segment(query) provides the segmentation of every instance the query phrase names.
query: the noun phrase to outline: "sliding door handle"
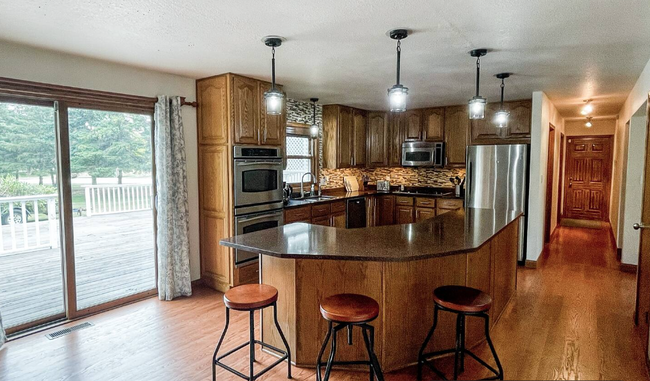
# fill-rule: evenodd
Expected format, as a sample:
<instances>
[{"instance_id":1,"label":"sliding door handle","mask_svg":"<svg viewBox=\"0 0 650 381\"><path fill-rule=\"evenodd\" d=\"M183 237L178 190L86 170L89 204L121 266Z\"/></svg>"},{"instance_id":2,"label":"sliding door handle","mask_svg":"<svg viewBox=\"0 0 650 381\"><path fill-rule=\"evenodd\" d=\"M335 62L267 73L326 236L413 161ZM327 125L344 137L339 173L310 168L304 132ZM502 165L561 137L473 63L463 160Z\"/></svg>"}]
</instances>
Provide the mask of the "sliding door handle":
<instances>
[{"instance_id":1,"label":"sliding door handle","mask_svg":"<svg viewBox=\"0 0 650 381\"><path fill-rule=\"evenodd\" d=\"M633 226L634 229L637 230L644 228L650 228L650 225L646 225L641 223L634 223Z\"/></svg>"}]
</instances>

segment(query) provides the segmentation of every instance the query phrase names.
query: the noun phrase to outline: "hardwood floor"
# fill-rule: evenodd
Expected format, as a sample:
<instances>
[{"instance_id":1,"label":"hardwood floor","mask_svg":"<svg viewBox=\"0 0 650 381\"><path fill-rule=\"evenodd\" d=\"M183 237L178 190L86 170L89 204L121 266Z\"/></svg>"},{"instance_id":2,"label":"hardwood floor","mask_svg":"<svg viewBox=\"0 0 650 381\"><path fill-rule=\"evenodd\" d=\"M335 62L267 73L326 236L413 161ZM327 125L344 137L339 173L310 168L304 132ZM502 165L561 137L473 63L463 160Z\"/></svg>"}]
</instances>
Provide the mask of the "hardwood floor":
<instances>
[{"instance_id":1,"label":"hardwood floor","mask_svg":"<svg viewBox=\"0 0 650 381\"><path fill-rule=\"evenodd\" d=\"M517 293L492 332L492 337L504 367L506 379L598 379L647 380L643 350L632 320L635 275L618 271L613 245L607 230L560 227L541 258L538 269L519 268ZM53 340L46 339L43 332L9 342L0 351L0 379L4 381L27 380L210 380L210 359L224 324L224 310L221 294L198 286L193 296L169 302L161 302L153 298L88 318L96 326ZM247 340L247 313L233 312L229 333L224 349ZM336 371L330 380L343 381L368 380L368 373ZM475 379L489 375L470 360L461 379ZM386 381L415 380L414 367L386 375ZM282 365L260 379L265 380L286 380L286 367ZM230 359L236 368L244 370L247 365L247 353L245 349ZM314 380L313 369L294 369L294 380ZM270 363L271 357L258 351L259 367ZM238 380L234 376L219 370L217 380ZM451 361L444 359L437 362L444 371L450 372ZM489 358L486 346L481 344L475 352L484 358ZM431 373L425 373L427 381L431 379Z\"/></svg>"}]
</instances>

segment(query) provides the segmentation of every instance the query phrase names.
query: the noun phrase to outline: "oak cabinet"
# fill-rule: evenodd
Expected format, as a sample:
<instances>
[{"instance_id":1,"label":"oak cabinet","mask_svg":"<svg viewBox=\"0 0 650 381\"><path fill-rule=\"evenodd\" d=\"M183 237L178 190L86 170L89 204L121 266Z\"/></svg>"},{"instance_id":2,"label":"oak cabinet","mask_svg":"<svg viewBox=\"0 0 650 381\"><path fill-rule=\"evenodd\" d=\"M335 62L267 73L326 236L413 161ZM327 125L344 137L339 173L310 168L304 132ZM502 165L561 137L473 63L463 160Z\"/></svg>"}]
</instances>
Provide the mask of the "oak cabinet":
<instances>
[{"instance_id":1,"label":"oak cabinet","mask_svg":"<svg viewBox=\"0 0 650 381\"><path fill-rule=\"evenodd\" d=\"M504 102L504 109L510 113L508 124L508 128L500 128L495 125L494 120L495 113L501 109L500 103L491 103L487 105L486 112L486 118L481 120L472 120L470 124L470 131L471 144L499 144L530 143L531 116L532 102L528 100L514 101Z\"/></svg>"},{"instance_id":2,"label":"oak cabinet","mask_svg":"<svg viewBox=\"0 0 650 381\"><path fill-rule=\"evenodd\" d=\"M369 112L367 117L368 121L368 147L368 154L367 152L368 159L367 163L369 167L380 167L388 165L389 145L389 134L387 113L383 112Z\"/></svg>"},{"instance_id":3,"label":"oak cabinet","mask_svg":"<svg viewBox=\"0 0 650 381\"><path fill-rule=\"evenodd\" d=\"M348 168L352 166L353 154L354 125L352 109L346 106L334 105L324 105L323 110L323 167L329 169L344 168Z\"/></svg>"},{"instance_id":4,"label":"oak cabinet","mask_svg":"<svg viewBox=\"0 0 650 381\"><path fill-rule=\"evenodd\" d=\"M226 76L218 76L203 80L197 81L197 101L199 105L197 112L197 120L199 144L207 144L224 145L228 143L229 130L228 117L228 97L227 80Z\"/></svg>"},{"instance_id":5,"label":"oak cabinet","mask_svg":"<svg viewBox=\"0 0 650 381\"><path fill-rule=\"evenodd\" d=\"M431 108L423 109L422 114L422 120L423 140L429 142L436 142L443 141L444 135L444 124L445 126L444 113L445 110L442 106L437 108Z\"/></svg>"},{"instance_id":6,"label":"oak cabinet","mask_svg":"<svg viewBox=\"0 0 650 381\"><path fill-rule=\"evenodd\" d=\"M303 206L287 209L284 210L284 225L289 224L294 222L305 221L305 220L309 221L311 218L311 212L312 208L308 205Z\"/></svg>"},{"instance_id":7,"label":"oak cabinet","mask_svg":"<svg viewBox=\"0 0 650 381\"><path fill-rule=\"evenodd\" d=\"M468 107L464 105L463 106L456 106L446 107L444 113L444 136L446 148L446 165L451 166L465 166L466 158L467 135L469 127Z\"/></svg>"},{"instance_id":8,"label":"oak cabinet","mask_svg":"<svg viewBox=\"0 0 650 381\"><path fill-rule=\"evenodd\" d=\"M331 217L330 226L337 228L346 228L346 212L344 211L342 212L332 213Z\"/></svg>"},{"instance_id":9,"label":"oak cabinet","mask_svg":"<svg viewBox=\"0 0 650 381\"><path fill-rule=\"evenodd\" d=\"M406 224L415 222L414 207L412 206L402 206L398 205L395 210L396 224Z\"/></svg>"},{"instance_id":10,"label":"oak cabinet","mask_svg":"<svg viewBox=\"0 0 650 381\"><path fill-rule=\"evenodd\" d=\"M378 226L393 225L395 222L394 216L395 208L395 202L394 196L377 196L377 200L376 203L377 207L376 212L376 225Z\"/></svg>"},{"instance_id":11,"label":"oak cabinet","mask_svg":"<svg viewBox=\"0 0 650 381\"><path fill-rule=\"evenodd\" d=\"M352 166L357 167L365 167L366 165L367 130L367 111L356 109L352 109L352 133L353 137L352 144L353 142L352 151Z\"/></svg>"},{"instance_id":12,"label":"oak cabinet","mask_svg":"<svg viewBox=\"0 0 650 381\"><path fill-rule=\"evenodd\" d=\"M431 208L420 207L416 207L415 212L415 222L419 222L432 218L436 216L436 210Z\"/></svg>"},{"instance_id":13,"label":"oak cabinet","mask_svg":"<svg viewBox=\"0 0 650 381\"><path fill-rule=\"evenodd\" d=\"M233 110L234 138L236 144L260 144L259 136L259 124L260 104L258 86L258 81L253 79L239 76L232 76L231 83L233 104L232 105Z\"/></svg>"},{"instance_id":14,"label":"oak cabinet","mask_svg":"<svg viewBox=\"0 0 650 381\"><path fill-rule=\"evenodd\" d=\"M260 121L260 143L263 145L283 145L286 129L286 111L279 115L268 115L266 109L266 102L264 102L264 93L271 89L271 83L265 82L260 82L258 100L259 98L261 106ZM276 85L280 90L281 86Z\"/></svg>"},{"instance_id":15,"label":"oak cabinet","mask_svg":"<svg viewBox=\"0 0 650 381\"><path fill-rule=\"evenodd\" d=\"M437 211L437 215L439 215L452 211L456 210L463 207L463 199L438 199L436 205Z\"/></svg>"},{"instance_id":16,"label":"oak cabinet","mask_svg":"<svg viewBox=\"0 0 650 381\"><path fill-rule=\"evenodd\" d=\"M311 224L316 225L326 226L330 226L331 218L330 216L324 216L320 217L312 218L311 223Z\"/></svg>"},{"instance_id":17,"label":"oak cabinet","mask_svg":"<svg viewBox=\"0 0 650 381\"><path fill-rule=\"evenodd\" d=\"M400 113L391 112L389 118L390 143L389 148L389 155L388 166L401 166L402 144L404 142L403 123L404 119Z\"/></svg>"},{"instance_id":18,"label":"oak cabinet","mask_svg":"<svg viewBox=\"0 0 650 381\"><path fill-rule=\"evenodd\" d=\"M403 120L404 130L404 141L417 141L422 140L422 109L414 109L401 113L400 118L404 119Z\"/></svg>"}]
</instances>

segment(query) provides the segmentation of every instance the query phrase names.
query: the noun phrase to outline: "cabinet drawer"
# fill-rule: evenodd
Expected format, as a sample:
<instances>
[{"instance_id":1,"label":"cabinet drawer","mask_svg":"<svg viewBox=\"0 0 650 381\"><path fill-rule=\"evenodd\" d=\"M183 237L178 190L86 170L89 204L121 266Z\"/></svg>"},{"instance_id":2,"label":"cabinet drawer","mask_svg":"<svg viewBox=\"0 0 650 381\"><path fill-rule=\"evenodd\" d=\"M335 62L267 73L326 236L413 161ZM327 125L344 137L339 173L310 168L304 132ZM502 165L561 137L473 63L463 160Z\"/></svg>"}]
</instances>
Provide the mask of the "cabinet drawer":
<instances>
[{"instance_id":1,"label":"cabinet drawer","mask_svg":"<svg viewBox=\"0 0 650 381\"><path fill-rule=\"evenodd\" d=\"M346 206L345 201L335 201L330 204L331 206L331 213L335 213L344 211L346 210Z\"/></svg>"},{"instance_id":2,"label":"cabinet drawer","mask_svg":"<svg viewBox=\"0 0 650 381\"><path fill-rule=\"evenodd\" d=\"M285 210L284 220L284 224L288 224L294 222L304 220L311 220L311 206L303 206L299 207Z\"/></svg>"},{"instance_id":3,"label":"cabinet drawer","mask_svg":"<svg viewBox=\"0 0 650 381\"><path fill-rule=\"evenodd\" d=\"M463 205L463 200L461 199L439 199L438 198L437 203L438 208L447 209L457 209L462 207Z\"/></svg>"},{"instance_id":4,"label":"cabinet drawer","mask_svg":"<svg viewBox=\"0 0 650 381\"><path fill-rule=\"evenodd\" d=\"M237 268L238 274L238 285L259 283L259 266L258 262L254 262L256 263L250 265L239 267Z\"/></svg>"},{"instance_id":5,"label":"cabinet drawer","mask_svg":"<svg viewBox=\"0 0 650 381\"><path fill-rule=\"evenodd\" d=\"M417 207L428 208L435 208L436 206L436 199L432 198L428 198L416 197L415 202Z\"/></svg>"},{"instance_id":6,"label":"cabinet drawer","mask_svg":"<svg viewBox=\"0 0 650 381\"><path fill-rule=\"evenodd\" d=\"M412 206L413 204L413 198L411 197L396 196L395 201L396 199L396 205L405 206Z\"/></svg>"},{"instance_id":7,"label":"cabinet drawer","mask_svg":"<svg viewBox=\"0 0 650 381\"><path fill-rule=\"evenodd\" d=\"M323 204L318 204L312 205L312 218L318 217L325 216L330 214L330 205L329 203L325 203Z\"/></svg>"},{"instance_id":8,"label":"cabinet drawer","mask_svg":"<svg viewBox=\"0 0 650 381\"><path fill-rule=\"evenodd\" d=\"M311 222L313 225L330 226L330 219L331 219L329 215L325 215L327 216L315 217L317 218L312 218Z\"/></svg>"}]
</instances>

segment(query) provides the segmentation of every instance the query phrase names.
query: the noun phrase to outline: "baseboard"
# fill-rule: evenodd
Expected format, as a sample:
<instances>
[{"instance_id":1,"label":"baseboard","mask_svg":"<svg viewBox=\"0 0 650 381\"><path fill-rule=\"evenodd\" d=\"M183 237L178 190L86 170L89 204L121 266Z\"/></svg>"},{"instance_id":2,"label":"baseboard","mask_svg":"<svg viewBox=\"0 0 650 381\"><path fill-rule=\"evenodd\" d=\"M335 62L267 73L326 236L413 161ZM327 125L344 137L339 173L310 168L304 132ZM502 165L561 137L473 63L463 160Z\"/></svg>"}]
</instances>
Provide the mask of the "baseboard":
<instances>
[{"instance_id":1,"label":"baseboard","mask_svg":"<svg viewBox=\"0 0 650 381\"><path fill-rule=\"evenodd\" d=\"M620 263L619 266L620 271L628 273L636 273L637 271L637 265L628 264Z\"/></svg>"},{"instance_id":2,"label":"baseboard","mask_svg":"<svg viewBox=\"0 0 650 381\"><path fill-rule=\"evenodd\" d=\"M527 268L536 269L537 267L537 261L530 260L526 260L524 266Z\"/></svg>"},{"instance_id":3,"label":"baseboard","mask_svg":"<svg viewBox=\"0 0 650 381\"><path fill-rule=\"evenodd\" d=\"M191 282L192 287L201 286L205 285L204 280L200 278L192 281Z\"/></svg>"}]
</instances>

